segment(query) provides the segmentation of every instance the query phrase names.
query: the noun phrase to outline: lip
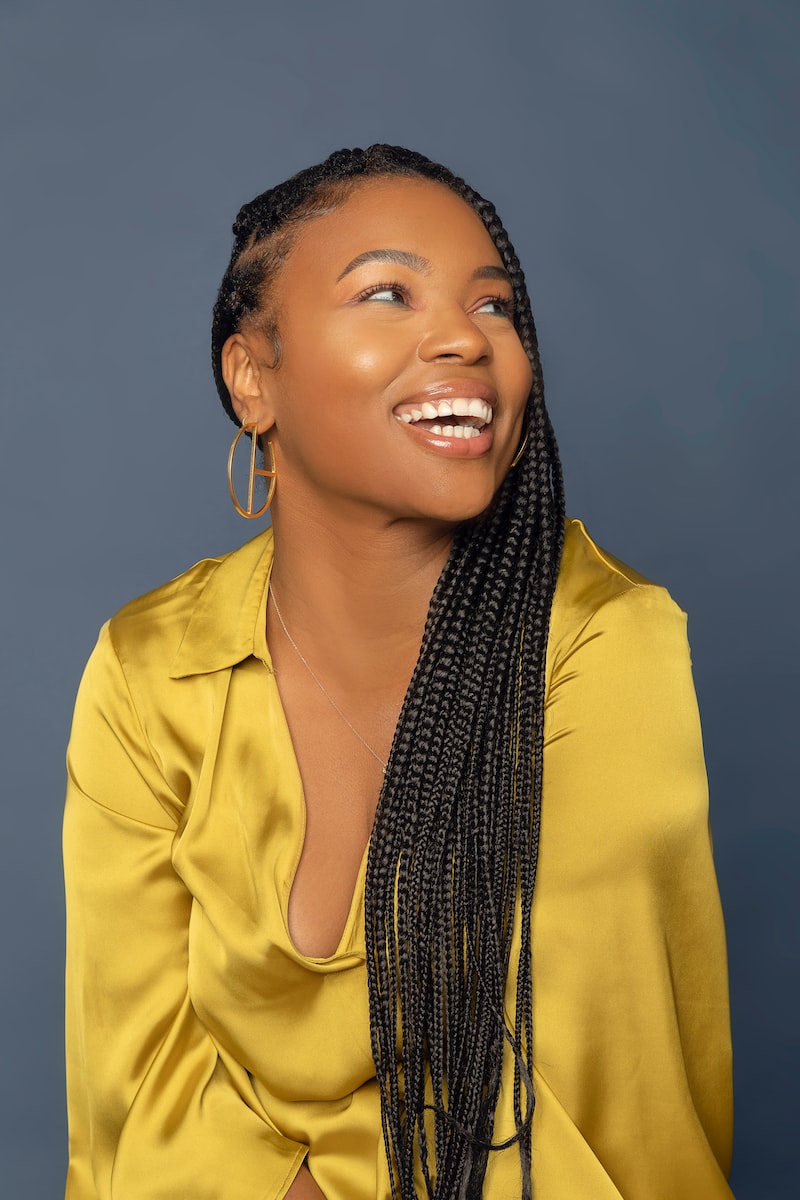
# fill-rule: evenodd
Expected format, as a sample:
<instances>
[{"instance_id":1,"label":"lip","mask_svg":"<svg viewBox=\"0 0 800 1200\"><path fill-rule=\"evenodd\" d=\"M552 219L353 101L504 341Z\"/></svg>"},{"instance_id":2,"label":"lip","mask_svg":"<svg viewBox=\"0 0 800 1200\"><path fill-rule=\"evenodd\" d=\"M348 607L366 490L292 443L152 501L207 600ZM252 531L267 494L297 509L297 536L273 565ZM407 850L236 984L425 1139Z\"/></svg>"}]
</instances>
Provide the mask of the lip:
<instances>
[{"instance_id":1,"label":"lip","mask_svg":"<svg viewBox=\"0 0 800 1200\"><path fill-rule=\"evenodd\" d=\"M478 435L469 439L450 437L440 434L435 434L428 430L412 424L399 423L399 427L409 436L436 453L448 457L463 459L476 459L486 454L492 448L494 433L492 424L485 426Z\"/></svg>"},{"instance_id":2,"label":"lip","mask_svg":"<svg viewBox=\"0 0 800 1200\"><path fill-rule=\"evenodd\" d=\"M492 387L477 380L465 378L434 382L426 386L419 392L405 398L402 404L413 404L417 399L420 403L426 400L430 402L439 399L446 399L450 397L463 397L467 399L475 398L484 401L493 409L497 406L497 393Z\"/></svg>"},{"instance_id":3,"label":"lip","mask_svg":"<svg viewBox=\"0 0 800 1200\"><path fill-rule=\"evenodd\" d=\"M491 421L485 425L477 436L466 438L446 436L416 424L404 422L400 412L414 408L418 409L425 403L434 403L455 399L478 400L491 409L493 415L497 402L497 392L490 386L473 378L457 378L432 382L395 405L392 414L404 430L421 445L438 454L459 459L475 459L483 456L491 449L493 442L493 431Z\"/></svg>"}]
</instances>

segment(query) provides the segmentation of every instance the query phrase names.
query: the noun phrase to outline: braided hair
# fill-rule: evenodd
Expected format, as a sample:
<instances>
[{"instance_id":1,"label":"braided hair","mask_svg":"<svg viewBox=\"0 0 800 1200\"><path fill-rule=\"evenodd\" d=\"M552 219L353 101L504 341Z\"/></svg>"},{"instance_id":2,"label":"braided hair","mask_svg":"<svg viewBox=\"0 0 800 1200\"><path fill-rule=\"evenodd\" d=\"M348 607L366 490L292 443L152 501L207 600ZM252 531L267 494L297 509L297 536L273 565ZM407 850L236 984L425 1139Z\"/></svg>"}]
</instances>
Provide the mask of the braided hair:
<instances>
[{"instance_id":1,"label":"braided hair","mask_svg":"<svg viewBox=\"0 0 800 1200\"><path fill-rule=\"evenodd\" d=\"M513 284L516 329L532 366L533 382L527 407L528 445L517 466L509 472L488 511L457 533L432 598L417 664L403 704L374 822L365 883L366 955L372 1049L380 1091L383 1134L394 1200L412 1200L421 1178L430 1200L478 1200L491 1152L517 1143L523 1200L531 1197L531 1131L534 1105L533 1066L531 916L540 831L545 663L550 608L559 567L564 527L563 485L557 449L545 403L537 338L522 268L492 204L444 167L408 149L376 144L366 149L341 150L244 205L233 226L234 248L213 312L212 366L222 404L236 421L220 365L223 344L247 320L260 322L280 359L279 315L270 303L270 288L304 221L337 208L365 178L408 175L446 185L478 214L496 247ZM493 1135L505 1053L512 1055L515 1134L499 1146ZM504 1005L507 979L513 974L515 1001L507 1023ZM520 937L520 959L512 961L512 935Z\"/></svg>"}]
</instances>

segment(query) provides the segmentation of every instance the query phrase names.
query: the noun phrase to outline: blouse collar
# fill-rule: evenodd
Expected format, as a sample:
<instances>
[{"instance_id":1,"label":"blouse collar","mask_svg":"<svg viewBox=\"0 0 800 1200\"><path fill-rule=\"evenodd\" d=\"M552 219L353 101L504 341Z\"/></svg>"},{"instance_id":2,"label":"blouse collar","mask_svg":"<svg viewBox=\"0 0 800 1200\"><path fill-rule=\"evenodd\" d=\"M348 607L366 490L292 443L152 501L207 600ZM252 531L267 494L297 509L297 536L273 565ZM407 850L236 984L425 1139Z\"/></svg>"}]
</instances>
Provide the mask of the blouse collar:
<instances>
[{"instance_id":1,"label":"blouse collar","mask_svg":"<svg viewBox=\"0 0 800 1200\"><path fill-rule=\"evenodd\" d=\"M181 678L228 668L251 656L261 659L269 671L273 669L266 641L266 616L267 588L273 561L273 529L268 528L237 550L221 558L201 564L210 572L200 587L170 673L170 678Z\"/></svg>"}]
</instances>

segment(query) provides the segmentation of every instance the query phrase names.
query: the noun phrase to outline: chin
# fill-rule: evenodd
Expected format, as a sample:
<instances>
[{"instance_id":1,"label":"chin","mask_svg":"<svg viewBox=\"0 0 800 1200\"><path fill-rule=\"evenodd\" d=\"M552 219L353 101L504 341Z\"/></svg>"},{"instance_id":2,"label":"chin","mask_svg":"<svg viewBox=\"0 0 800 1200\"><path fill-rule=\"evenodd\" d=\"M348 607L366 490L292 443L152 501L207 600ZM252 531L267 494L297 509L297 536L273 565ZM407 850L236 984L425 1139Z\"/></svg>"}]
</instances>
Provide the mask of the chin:
<instances>
[{"instance_id":1,"label":"chin","mask_svg":"<svg viewBox=\"0 0 800 1200\"><path fill-rule=\"evenodd\" d=\"M452 496L441 497L441 503L428 506L417 515L439 523L455 527L463 526L478 522L492 507L497 491L484 492L479 496L457 498Z\"/></svg>"}]
</instances>

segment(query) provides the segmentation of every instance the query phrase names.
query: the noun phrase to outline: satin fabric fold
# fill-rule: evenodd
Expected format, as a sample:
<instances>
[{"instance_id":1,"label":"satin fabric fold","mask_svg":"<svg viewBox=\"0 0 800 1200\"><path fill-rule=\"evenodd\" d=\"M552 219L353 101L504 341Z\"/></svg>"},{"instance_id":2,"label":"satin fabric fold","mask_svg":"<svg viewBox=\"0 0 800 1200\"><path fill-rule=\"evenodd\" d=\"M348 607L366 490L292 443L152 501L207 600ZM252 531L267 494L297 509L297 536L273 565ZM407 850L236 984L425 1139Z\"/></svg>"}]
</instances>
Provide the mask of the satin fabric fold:
<instances>
[{"instance_id":1,"label":"satin fabric fold","mask_svg":"<svg viewBox=\"0 0 800 1200\"><path fill-rule=\"evenodd\" d=\"M328 1200L390 1200L369 1034L363 923L363 865L339 948L328 959L308 959L292 945L285 915L305 828L303 789L266 645L266 588L273 558L269 531L227 557L205 562L123 610L104 629L81 684L70 745L64 852L68 907L67 1040L70 1137L68 1200L280 1200L305 1157ZM666 593L597 548L579 522L569 522L549 639L541 848L533 917L534 1049L536 1063L533 1174L535 1200L722 1200L730 1195L731 1087L725 944L708 831L705 772L683 615ZM512 1147L491 1156L484 1194L490 1200L519 1197L519 1153ZM513 1133L512 1069L507 1055L496 1123L498 1139Z\"/></svg>"}]
</instances>

